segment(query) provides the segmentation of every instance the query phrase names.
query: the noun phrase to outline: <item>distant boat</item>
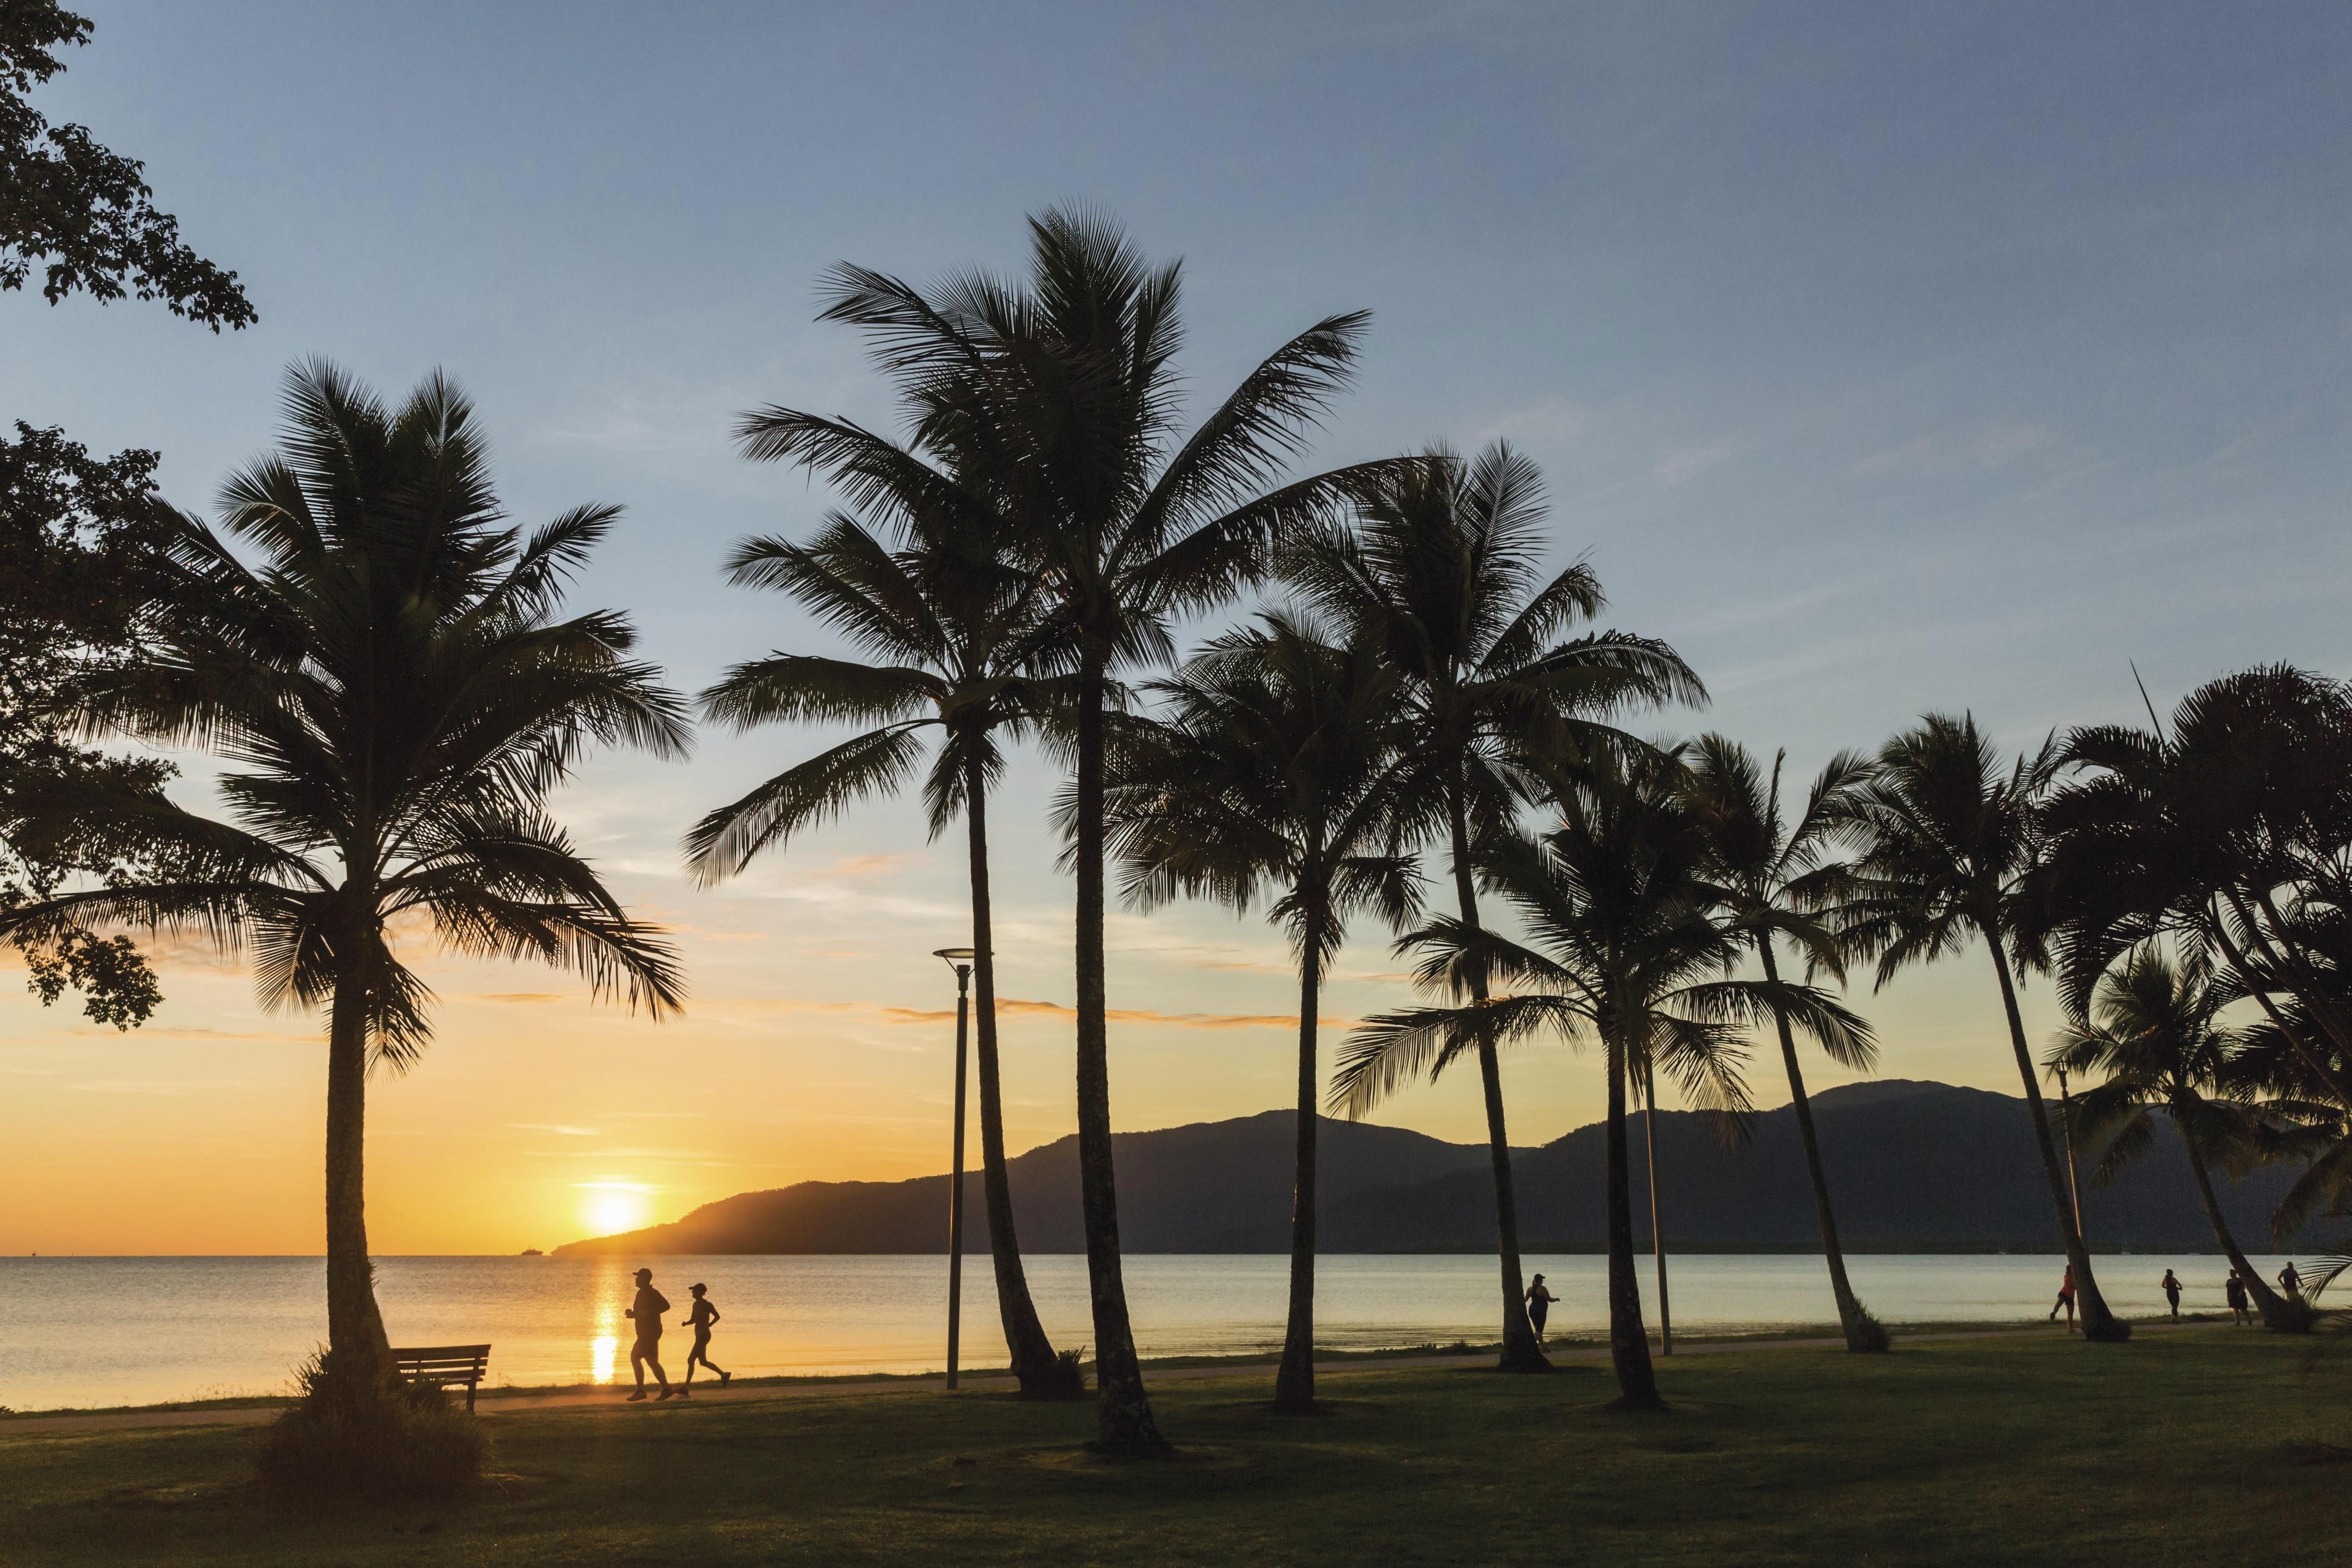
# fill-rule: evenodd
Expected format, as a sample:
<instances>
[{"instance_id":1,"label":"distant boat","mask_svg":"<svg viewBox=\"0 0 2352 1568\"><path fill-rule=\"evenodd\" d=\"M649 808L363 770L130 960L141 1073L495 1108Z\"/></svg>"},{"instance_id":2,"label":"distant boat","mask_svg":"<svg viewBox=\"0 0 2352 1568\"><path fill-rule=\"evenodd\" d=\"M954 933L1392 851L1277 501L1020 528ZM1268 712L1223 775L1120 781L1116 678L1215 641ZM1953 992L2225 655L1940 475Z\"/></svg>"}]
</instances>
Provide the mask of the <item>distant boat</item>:
<instances>
[{"instance_id":1,"label":"distant boat","mask_svg":"<svg viewBox=\"0 0 2352 1568\"><path fill-rule=\"evenodd\" d=\"M519 1256L529 1258L534 1258L545 1256L540 1248L525 1248Z\"/></svg>"}]
</instances>

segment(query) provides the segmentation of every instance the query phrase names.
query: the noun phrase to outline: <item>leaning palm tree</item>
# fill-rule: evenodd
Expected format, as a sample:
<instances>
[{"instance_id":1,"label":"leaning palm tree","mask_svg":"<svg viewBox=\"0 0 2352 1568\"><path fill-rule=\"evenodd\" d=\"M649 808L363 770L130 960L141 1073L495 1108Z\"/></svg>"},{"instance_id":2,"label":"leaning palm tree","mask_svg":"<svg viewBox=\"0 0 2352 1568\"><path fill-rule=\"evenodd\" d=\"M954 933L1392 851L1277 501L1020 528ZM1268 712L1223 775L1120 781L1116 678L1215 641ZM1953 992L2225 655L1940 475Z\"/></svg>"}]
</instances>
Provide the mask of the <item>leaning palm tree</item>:
<instances>
[{"instance_id":1,"label":"leaning palm tree","mask_svg":"<svg viewBox=\"0 0 2352 1568\"><path fill-rule=\"evenodd\" d=\"M1318 520L1397 465L1381 461L1276 485L1324 408L1345 385L1368 318L1359 311L1320 321L1263 361L1190 435L1178 438L1179 266L1152 267L1112 223L1059 208L1031 220L1032 271L1025 286L967 272L928 295L894 278L846 265L835 270L826 317L865 328L915 416L913 447L940 472L1015 525L1020 559L1039 576L1075 691L1070 712L1074 783L1077 1141L1097 1361L1101 1445L1111 1453L1164 1454L1136 1353L1121 1270L1109 1105L1104 950L1106 719L1116 670L1167 658L1173 618L1213 608L1265 573L1275 539ZM862 478L903 468L903 456L856 426L770 407L741 425L752 456L843 465Z\"/></svg>"},{"instance_id":2,"label":"leaning palm tree","mask_svg":"<svg viewBox=\"0 0 2352 1568\"><path fill-rule=\"evenodd\" d=\"M1905 967L1961 953L1974 938L1983 942L1994 968L2017 1067L2062 1241L2077 1285L2085 1337L2116 1342L2129 1338L2130 1326L2111 1313L2099 1291L2070 1205L2069 1186L2048 1122L2019 1005L2012 966L2029 878L2041 852L2037 811L2059 761L2053 743L2004 771L1989 740L1968 716L1930 715L1880 748L1872 779L1853 792L1843 814L1864 847L1855 865L1855 888L1843 915L1843 934L1856 953L1877 961L1876 984L1883 989Z\"/></svg>"},{"instance_id":3,"label":"leaning palm tree","mask_svg":"<svg viewBox=\"0 0 2352 1568\"><path fill-rule=\"evenodd\" d=\"M251 954L265 1007L324 1007L328 1017L325 1214L330 1368L354 1386L382 1374L389 1356L368 1258L363 1197L365 1086L372 1065L407 1069L431 1040L430 989L397 951L393 928L425 921L446 948L462 955L534 959L584 974L592 988L662 1015L680 1005L683 985L667 943L622 908L545 808L591 742L619 742L678 756L689 740L681 703L630 650L635 635L626 617L606 610L557 619L563 585L612 526L617 508L580 507L529 534L505 527L469 402L437 374L393 410L333 367L315 362L289 374L285 450L231 479L224 493L226 539L193 518L176 521L153 614L152 655L137 668L90 680L80 694L86 723L160 745L205 745L230 765L218 783L226 819L205 817L147 795L90 800L48 826L93 821L156 846L172 879L62 896L6 917L15 931L92 919L193 931Z\"/></svg>"},{"instance_id":4,"label":"leaning palm tree","mask_svg":"<svg viewBox=\"0 0 2352 1568\"><path fill-rule=\"evenodd\" d=\"M1118 747L1110 804L1114 842L1129 870L1126 895L1139 907L1152 908L1182 894L1217 898L1240 912L1270 897L1269 917L1286 928L1298 965L1300 986L1294 1205L1287 1322L1274 1404L1279 1411L1306 1414L1315 1407L1314 1326L1318 1088L1318 1026L1321 982L1353 915L1370 910L1400 929L1419 914L1419 880L1395 815L1396 677L1373 643L1335 647L1293 615L1269 614L1261 627L1213 640L1175 679L1153 684L1169 711Z\"/></svg>"},{"instance_id":5,"label":"leaning palm tree","mask_svg":"<svg viewBox=\"0 0 2352 1568\"><path fill-rule=\"evenodd\" d=\"M1708 876L1719 891L1727 921L1757 954L1767 981L1779 982L1779 949L1785 942L1805 960L1808 973L1844 979L1841 945L1822 912L1839 902L1850 873L1832 853L1844 805L1869 772L1867 762L1850 752L1833 756L1814 782L1793 825L1784 817L1780 785L1785 753L1777 753L1768 777L1746 748L1720 734L1707 734L1693 743L1688 788L1708 847ZM1821 1150L1790 1021L1777 1014L1775 1021L1835 1302L1849 1351L1879 1352L1890 1348L1886 1331L1854 1296L1848 1279ZM1839 1037L1832 1059L1851 1070L1868 1071L1875 1066L1875 1051L1866 1038Z\"/></svg>"},{"instance_id":6,"label":"leaning palm tree","mask_svg":"<svg viewBox=\"0 0 2352 1568\"><path fill-rule=\"evenodd\" d=\"M707 717L741 730L778 721L857 721L876 726L773 777L702 818L686 838L690 867L706 887L741 872L763 850L781 850L797 830L825 821L858 799L899 789L916 773L928 732L940 742L922 791L935 838L961 810L967 830L977 1012L976 1057L985 1201L999 1308L1013 1371L1024 1393L1035 1398L1074 1392L1036 1314L1019 1250L1004 1144L993 961L986 802L1004 763L999 738L1024 734L1051 700L1051 682L1031 679L1023 668L1038 601L1034 580L1002 558L1002 532L984 513L937 504L953 487L941 485L884 507L906 539L894 552L856 519L835 512L806 547L764 536L741 542L727 563L731 582L787 592L877 663L779 652L732 668L700 698Z\"/></svg>"},{"instance_id":7,"label":"leaning palm tree","mask_svg":"<svg viewBox=\"0 0 2352 1568\"><path fill-rule=\"evenodd\" d=\"M1559 825L1535 843L1496 834L1482 846L1480 871L1517 911L1529 937L1524 945L1456 920L1435 921L1404 943L1423 954L1417 978L1449 990L1457 1003L1373 1018L1342 1047L1331 1097L1336 1104L1359 1113L1447 1052L1459 1053L1482 1039L1500 1045L1554 1031L1577 1046L1597 1041L1603 1050L1606 1089L1605 1187L1611 1347L1622 1410L1662 1409L1643 1320L1633 1249L1627 1119L1629 1091L1654 1072L1675 1079L1692 1101L1736 1134L1749 1106L1739 1069L1743 1032L1778 1016L1843 1054L1865 1047L1870 1028L1824 993L1806 985L1732 978L1743 935L1725 920L1707 880L1706 837L1683 789L1678 757L1595 752L1557 794Z\"/></svg>"},{"instance_id":8,"label":"leaning palm tree","mask_svg":"<svg viewBox=\"0 0 2352 1568\"><path fill-rule=\"evenodd\" d=\"M2068 1026L2047 1056L2047 1066L2080 1074L2102 1073L2105 1079L2074 1098L2071 1115L2088 1141L2105 1144L2094 1179L2103 1185L2153 1145L2155 1114L2167 1115L2180 1136L2206 1215L2225 1254L2252 1294L2268 1327L2282 1331L2305 1331L2311 1321L2307 1308L2277 1296L2248 1260L2221 1212L2208 1167L2219 1161L2241 1174L2254 1163L2288 1154L2314 1142L2310 1134L2233 1090L2233 1064L2243 1040L2219 1017L2231 998L2199 957L2177 965L2158 950L2141 948L2100 984L2090 1019Z\"/></svg>"},{"instance_id":9,"label":"leaning palm tree","mask_svg":"<svg viewBox=\"0 0 2352 1568\"><path fill-rule=\"evenodd\" d=\"M1480 928L1473 842L1511 822L1520 806L1542 794L1536 774L1539 760L1634 743L1605 724L1612 714L1672 700L1704 701L1700 680L1664 643L1609 630L1564 636L1605 604L1597 576L1580 561L1547 579L1538 570L1547 543L1542 479L1534 464L1499 442L1466 463L1442 448L1384 479L1361 501L1350 527L1305 533L1285 553L1283 573L1309 605L1351 637L1376 640L1402 678L1401 715L1407 731L1402 787L1413 800L1428 836L1443 838L1450 852L1459 919L1467 931ZM1502 1370L1548 1371L1527 1313L1519 1258L1515 1191L1499 1064L1492 1040L1475 1044L1489 1141L1503 1310ZM1482 999L1484 980L1473 975L1473 1000ZM1433 1075L1451 1063L1442 1056L1431 1063Z\"/></svg>"}]
</instances>

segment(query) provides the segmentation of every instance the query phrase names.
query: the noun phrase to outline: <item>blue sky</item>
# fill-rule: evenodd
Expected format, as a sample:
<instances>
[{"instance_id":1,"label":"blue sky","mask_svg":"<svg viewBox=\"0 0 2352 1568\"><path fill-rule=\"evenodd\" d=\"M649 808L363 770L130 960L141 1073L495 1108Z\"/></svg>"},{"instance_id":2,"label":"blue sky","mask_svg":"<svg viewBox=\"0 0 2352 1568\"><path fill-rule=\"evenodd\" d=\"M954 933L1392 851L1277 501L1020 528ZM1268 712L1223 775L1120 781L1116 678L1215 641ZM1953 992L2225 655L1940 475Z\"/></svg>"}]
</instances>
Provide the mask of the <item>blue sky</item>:
<instances>
[{"instance_id":1,"label":"blue sky","mask_svg":"<svg viewBox=\"0 0 2352 1568\"><path fill-rule=\"evenodd\" d=\"M149 307L0 298L0 415L62 425L94 447L157 447L173 497L193 508L270 440L281 368L323 353L394 393L440 364L477 395L519 519L594 499L629 509L579 602L626 604L682 688L767 648L826 646L782 602L724 588L716 563L741 533L805 529L828 499L801 478L736 459L725 431L740 410L771 401L889 421L854 339L812 322L818 271L845 258L923 279L960 265L1019 266L1024 211L1079 199L1121 216L1148 251L1186 258L1191 381L1204 401L1318 316L1360 306L1376 316L1359 383L1314 449L1320 463L1507 436L1545 468L1560 561L1589 553L1612 595L1609 623L1672 639L1715 689L1710 712L1659 716L1656 731L1720 727L1809 771L1933 708L1971 708L2009 742L2137 710L2133 659L2160 704L2221 669L2273 658L2344 670L2352 12L2337 5L1391 6L143 5L88 3L100 32L37 104L139 158L191 241L246 280L263 323L219 339ZM422 1070L378 1093L378 1124L446 1163L562 1168L564 1180L642 1179L658 1207L810 1174L898 1174L938 1166L944 1059L935 1030L879 1011L940 1004L929 949L956 941L957 858L926 845L913 807L867 810L719 896L691 892L675 869L683 823L822 742L819 734L709 737L691 765L598 762L565 807L627 895L681 924L703 1009L661 1032L585 1006L559 976L447 972L448 1030ZM256 1016L241 977L188 954L163 1025L208 1036L101 1037L15 1002L2 1054L55 1126L42 1157L95 1171L128 1115L200 1154L230 1101L286 1101L289 1159L310 1157L306 1024ZM1115 931L1114 1005L1159 1015L1273 1016L1290 1003L1276 942L1214 910L1180 910ZM1114 1110L1128 1127L1256 1110L1285 1098L1281 1031L1133 1021L1118 1037ZM1046 779L1027 767L1000 810L1008 995L1067 1002L1067 893L1034 808ZM2012 1082L1988 984L1956 967L1875 999L1891 1073ZM1045 1012L1013 1023L1015 1146L1067 1130L1066 1021ZM1546 1050L1512 1064L1521 1138L1557 1136L1597 1106L1592 1065ZM1345 957L1332 1007L1349 1016L1405 999L1375 932ZM466 1095L554 1074L580 1103L545 1115L467 1119ZM1386 1118L1472 1138L1477 1111L1466 1083L1401 1099ZM614 1141L617 1102L694 1134ZM54 1247L121 1229L95 1212L59 1219ZM290 1166L284 1226L309 1226L314 1203ZM1768 1058L1758 1097L1786 1098Z\"/></svg>"}]
</instances>

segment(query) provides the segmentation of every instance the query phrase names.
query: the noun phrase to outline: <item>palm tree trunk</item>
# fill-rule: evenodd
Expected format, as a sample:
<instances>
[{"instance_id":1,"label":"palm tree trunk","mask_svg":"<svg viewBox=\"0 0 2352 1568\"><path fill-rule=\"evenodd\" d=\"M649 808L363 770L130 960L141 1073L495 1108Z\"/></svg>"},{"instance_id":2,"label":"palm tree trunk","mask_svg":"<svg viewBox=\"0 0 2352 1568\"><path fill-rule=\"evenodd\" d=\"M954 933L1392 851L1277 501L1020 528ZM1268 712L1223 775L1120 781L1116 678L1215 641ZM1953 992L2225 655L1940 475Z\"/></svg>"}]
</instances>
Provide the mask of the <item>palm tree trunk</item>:
<instances>
[{"instance_id":1,"label":"palm tree trunk","mask_svg":"<svg viewBox=\"0 0 2352 1568\"><path fill-rule=\"evenodd\" d=\"M1314 1309L1317 1227L1317 1159L1318 1093L1317 1044L1320 959L1317 936L1321 924L1319 910L1310 909L1304 922L1308 934L1301 964L1297 1105L1295 1136L1295 1184L1286 1331L1275 1394L1275 1408L1285 1413L1307 1414L1315 1410Z\"/></svg>"},{"instance_id":2,"label":"palm tree trunk","mask_svg":"<svg viewBox=\"0 0 2352 1568\"><path fill-rule=\"evenodd\" d=\"M1123 1455L1159 1455L1171 1451L1154 1423L1135 1347L1123 1286L1108 1081L1105 939L1105 650L1090 642L1081 656L1076 794L1076 1118L1082 1205L1096 1342L1099 1443L1104 1451Z\"/></svg>"},{"instance_id":3,"label":"palm tree trunk","mask_svg":"<svg viewBox=\"0 0 2352 1568\"><path fill-rule=\"evenodd\" d=\"M1605 1195L1608 1246L1608 1286L1612 1359L1621 1393L1612 1407L1627 1411L1654 1411L1666 1408L1658 1393L1643 1317L1635 1266L1630 1191L1625 1053L1620 1041L1608 1041Z\"/></svg>"},{"instance_id":4,"label":"palm tree trunk","mask_svg":"<svg viewBox=\"0 0 2352 1568\"><path fill-rule=\"evenodd\" d=\"M2184 1130L2182 1140L2208 1218L2226 1256L2250 1291L2267 1328L2279 1332L2309 1331L2309 1313L2302 1312L2271 1289L2243 1254L2223 1215L2203 1155Z\"/></svg>"},{"instance_id":5,"label":"palm tree trunk","mask_svg":"<svg viewBox=\"0 0 2352 1568\"><path fill-rule=\"evenodd\" d=\"M1669 1357L1673 1354L1667 1258L1663 1237L1662 1207L1658 1190L1655 1149L1656 1108L1653 1068L1646 1061L1642 1071L1644 1110L1645 1173L1653 1256L1660 1308L1661 1331L1660 1354Z\"/></svg>"},{"instance_id":6,"label":"palm tree trunk","mask_svg":"<svg viewBox=\"0 0 2352 1568\"><path fill-rule=\"evenodd\" d=\"M964 767L974 951L973 969L977 1012L977 1068L984 1195L998 1300L1013 1372L1025 1395L1039 1396L1060 1392L1055 1358L1031 1297L1018 1246L1004 1144L993 976L992 899L986 823L986 782L977 760Z\"/></svg>"},{"instance_id":7,"label":"palm tree trunk","mask_svg":"<svg viewBox=\"0 0 2352 1568\"><path fill-rule=\"evenodd\" d=\"M2112 1315L2095 1284L2087 1252L2073 1217L2067 1182L2050 1131L2008 963L1996 936L1979 927L1995 965L2015 1056L2064 1248L2074 1273L2084 1339L2117 1342L2129 1339L2131 1326Z\"/></svg>"},{"instance_id":8,"label":"palm tree trunk","mask_svg":"<svg viewBox=\"0 0 2352 1568\"><path fill-rule=\"evenodd\" d=\"M1775 1016L1785 1067L1792 1093L1792 1106L1807 1165L1833 1294L1848 1351L1855 1352L1884 1352L1889 1348L1885 1331L1869 1320L1851 1289L1837 1230L1822 1158L1790 1023L1784 1012L1776 1006ZM1767 982L1780 984L1769 934L1759 946Z\"/></svg>"},{"instance_id":9,"label":"palm tree trunk","mask_svg":"<svg viewBox=\"0 0 2352 1568\"><path fill-rule=\"evenodd\" d=\"M363 1173L366 1062L366 999L363 983L347 975L339 979L331 1007L325 1162L325 1215L329 1344L334 1363L344 1374L356 1375L362 1367L376 1374L390 1369L389 1342L373 1289L373 1269L365 1232Z\"/></svg>"},{"instance_id":10,"label":"palm tree trunk","mask_svg":"<svg viewBox=\"0 0 2352 1568\"><path fill-rule=\"evenodd\" d=\"M1497 1371L1536 1373L1552 1371L1528 1315L1517 1222L1514 1173L1507 1131L1497 1051L1492 1040L1482 1040L1476 1047L1487 1126L1496 1215L1498 1253L1503 1309L1503 1336ZM1467 929L1479 929L1465 804L1458 787L1448 795L1454 870L1462 922ZM1483 973L1472 978L1473 1001L1484 1002L1488 994Z\"/></svg>"}]
</instances>

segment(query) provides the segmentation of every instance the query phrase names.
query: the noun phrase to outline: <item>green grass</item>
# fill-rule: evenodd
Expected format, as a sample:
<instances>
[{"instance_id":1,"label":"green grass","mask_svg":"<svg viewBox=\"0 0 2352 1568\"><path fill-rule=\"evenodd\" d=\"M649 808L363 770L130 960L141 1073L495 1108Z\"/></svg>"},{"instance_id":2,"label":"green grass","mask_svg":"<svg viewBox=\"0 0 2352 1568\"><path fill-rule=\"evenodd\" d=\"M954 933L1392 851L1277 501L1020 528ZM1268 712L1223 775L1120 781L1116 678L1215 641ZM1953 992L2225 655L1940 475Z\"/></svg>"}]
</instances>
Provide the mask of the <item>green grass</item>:
<instances>
[{"instance_id":1,"label":"green grass","mask_svg":"<svg viewBox=\"0 0 2352 1568\"><path fill-rule=\"evenodd\" d=\"M2052 1336L1918 1346L1872 1359L1807 1348L1727 1352L1664 1363L1671 1415L1634 1418L1603 1412L1612 1380L1592 1367L1528 1380L1465 1369L1353 1369L1324 1379L1328 1415L1283 1419L1266 1412L1263 1379L1170 1381L1154 1395L1164 1428L1185 1451L1174 1463L1108 1463L1089 1452L1090 1406L1027 1406L1003 1395L878 1393L491 1415L500 1481L477 1502L301 1521L268 1513L243 1490L258 1428L164 1428L75 1436L0 1432L0 1563L2342 1563L2352 1553L2352 1345L2198 1327L2102 1348Z\"/></svg>"}]
</instances>

